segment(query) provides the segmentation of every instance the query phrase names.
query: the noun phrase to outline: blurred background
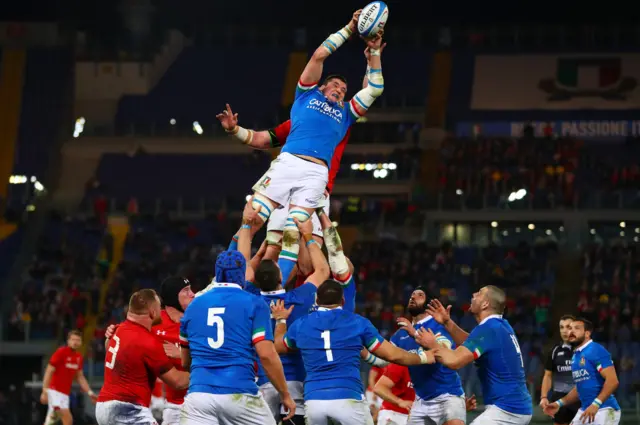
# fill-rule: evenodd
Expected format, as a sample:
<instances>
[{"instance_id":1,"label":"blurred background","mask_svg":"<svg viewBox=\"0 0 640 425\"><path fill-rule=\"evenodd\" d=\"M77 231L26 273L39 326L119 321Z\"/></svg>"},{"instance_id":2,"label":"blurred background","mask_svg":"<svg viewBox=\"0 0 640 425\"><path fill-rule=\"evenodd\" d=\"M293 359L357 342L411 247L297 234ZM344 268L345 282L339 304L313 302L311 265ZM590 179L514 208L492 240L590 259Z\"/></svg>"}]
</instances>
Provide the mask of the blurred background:
<instances>
[{"instance_id":1,"label":"blurred background","mask_svg":"<svg viewBox=\"0 0 640 425\"><path fill-rule=\"evenodd\" d=\"M623 423L640 423L640 119L640 24L632 22L598 24L596 19L577 19L575 9L510 10L502 4L439 5L391 0L383 60L386 90L363 121L354 125L333 192L331 212L358 275L357 309L390 337L415 285L427 285L430 295L454 306L455 318L468 330L476 323L467 310L472 292L489 282L508 289L507 316L519 336L532 398L539 401L544 354L558 340L557 319L567 313L585 315L596 323L594 339L611 350L621 383L616 395L623 408ZM125 305L132 290L156 286L168 274L181 273L202 286L212 277L214 256L226 246L237 227L246 195L277 153L252 151L224 135L214 116L229 102L245 128L267 129L288 119L295 84L310 53L367 2L344 0L335 4L203 1L125 0L110 2L19 2L0 9L0 323L0 424L42 424L45 408L38 403L44 364L70 328L84 331L85 376L99 390L103 373L105 328L123 319ZM362 42L352 40L326 62L325 71L346 74L354 95L366 68ZM93 404L78 393L71 398L75 424L93 423ZM468 394L482 394L472 365L460 372ZM551 423L537 410L533 423Z\"/></svg>"}]
</instances>

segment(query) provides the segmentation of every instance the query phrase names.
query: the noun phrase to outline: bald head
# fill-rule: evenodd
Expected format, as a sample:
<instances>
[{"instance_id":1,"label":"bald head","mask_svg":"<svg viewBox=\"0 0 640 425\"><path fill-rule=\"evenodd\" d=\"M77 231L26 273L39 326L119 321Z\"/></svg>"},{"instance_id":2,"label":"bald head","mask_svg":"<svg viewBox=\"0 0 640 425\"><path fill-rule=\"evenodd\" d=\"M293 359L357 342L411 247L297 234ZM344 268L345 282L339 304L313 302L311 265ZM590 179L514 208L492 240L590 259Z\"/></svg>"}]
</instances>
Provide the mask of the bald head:
<instances>
[{"instance_id":1,"label":"bald head","mask_svg":"<svg viewBox=\"0 0 640 425\"><path fill-rule=\"evenodd\" d=\"M128 312L132 314L141 315L149 314L149 312L156 310L158 305L160 304L160 300L157 294L154 290L150 289L142 289L132 294L131 299L130 297Z\"/></svg>"},{"instance_id":2,"label":"bald head","mask_svg":"<svg viewBox=\"0 0 640 425\"><path fill-rule=\"evenodd\" d=\"M501 289L495 286L491 285L484 286L486 298L489 304L489 309L495 313L502 315L504 311L506 302L506 296L505 292Z\"/></svg>"}]
</instances>

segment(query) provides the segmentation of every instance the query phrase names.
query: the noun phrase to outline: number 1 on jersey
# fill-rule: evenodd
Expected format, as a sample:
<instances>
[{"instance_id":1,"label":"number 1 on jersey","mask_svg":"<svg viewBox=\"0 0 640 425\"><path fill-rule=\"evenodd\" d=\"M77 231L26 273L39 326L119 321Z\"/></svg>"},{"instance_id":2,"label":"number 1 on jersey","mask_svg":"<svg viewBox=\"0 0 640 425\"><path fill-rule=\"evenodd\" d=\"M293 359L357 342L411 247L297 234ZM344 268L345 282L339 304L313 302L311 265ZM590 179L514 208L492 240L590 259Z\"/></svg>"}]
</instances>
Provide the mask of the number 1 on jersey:
<instances>
[{"instance_id":1,"label":"number 1 on jersey","mask_svg":"<svg viewBox=\"0 0 640 425\"><path fill-rule=\"evenodd\" d=\"M326 351L326 355L328 363L333 361L333 356L331 348L330 333L329 329L328 330L321 333L321 336L324 341L324 348Z\"/></svg>"},{"instance_id":2,"label":"number 1 on jersey","mask_svg":"<svg viewBox=\"0 0 640 425\"><path fill-rule=\"evenodd\" d=\"M524 368L524 364L522 356L521 351L519 344L515 335L511 334L510 335L510 336L517 352L520 358L522 367Z\"/></svg>"}]
</instances>

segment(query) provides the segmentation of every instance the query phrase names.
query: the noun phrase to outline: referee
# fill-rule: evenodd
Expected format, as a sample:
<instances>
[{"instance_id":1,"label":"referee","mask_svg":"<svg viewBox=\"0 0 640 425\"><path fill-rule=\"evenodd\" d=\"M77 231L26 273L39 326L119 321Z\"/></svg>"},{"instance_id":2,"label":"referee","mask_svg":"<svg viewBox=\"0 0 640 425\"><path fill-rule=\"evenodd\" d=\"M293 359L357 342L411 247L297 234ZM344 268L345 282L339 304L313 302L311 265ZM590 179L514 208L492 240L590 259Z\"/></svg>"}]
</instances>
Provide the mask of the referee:
<instances>
[{"instance_id":1,"label":"referee","mask_svg":"<svg viewBox=\"0 0 640 425\"><path fill-rule=\"evenodd\" d=\"M559 327L562 343L555 345L547 358L545 362L545 371L542 383L540 407L544 409L548 404L561 398L571 391L574 386L571 367L573 352L573 348L568 341L570 329L570 325L576 318L571 315L565 315L560 318ZM570 424L574 418L580 406L579 402L567 406L563 406L554 417L554 424L561 425Z\"/></svg>"}]
</instances>

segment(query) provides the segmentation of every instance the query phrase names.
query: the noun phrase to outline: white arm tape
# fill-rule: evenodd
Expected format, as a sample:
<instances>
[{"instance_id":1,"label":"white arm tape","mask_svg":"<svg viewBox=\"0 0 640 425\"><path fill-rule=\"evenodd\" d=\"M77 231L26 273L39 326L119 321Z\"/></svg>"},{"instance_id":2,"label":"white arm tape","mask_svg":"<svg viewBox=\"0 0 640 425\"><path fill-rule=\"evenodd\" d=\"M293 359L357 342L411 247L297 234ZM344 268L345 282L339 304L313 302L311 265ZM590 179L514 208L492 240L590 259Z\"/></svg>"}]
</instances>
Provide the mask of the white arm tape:
<instances>
[{"instance_id":1,"label":"white arm tape","mask_svg":"<svg viewBox=\"0 0 640 425\"><path fill-rule=\"evenodd\" d=\"M227 133L237 138L243 142L245 144L250 144L253 138L253 134L254 134L253 130L248 130L240 126L236 126L233 130L229 131L227 131Z\"/></svg>"},{"instance_id":2,"label":"white arm tape","mask_svg":"<svg viewBox=\"0 0 640 425\"><path fill-rule=\"evenodd\" d=\"M368 109L374 102L384 91L384 81L381 69L370 69L368 76L368 85L357 93L354 97L356 103L360 108Z\"/></svg>"},{"instance_id":3,"label":"white arm tape","mask_svg":"<svg viewBox=\"0 0 640 425\"><path fill-rule=\"evenodd\" d=\"M366 363L380 368L385 367L390 363L376 356L371 353L368 353L367 357L364 359Z\"/></svg>"},{"instance_id":4,"label":"white arm tape","mask_svg":"<svg viewBox=\"0 0 640 425\"><path fill-rule=\"evenodd\" d=\"M351 29L348 27L344 27L337 32L330 35L321 45L331 54L333 53L348 40L352 33Z\"/></svg>"}]
</instances>

